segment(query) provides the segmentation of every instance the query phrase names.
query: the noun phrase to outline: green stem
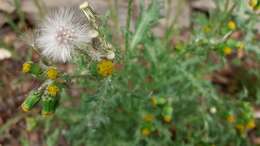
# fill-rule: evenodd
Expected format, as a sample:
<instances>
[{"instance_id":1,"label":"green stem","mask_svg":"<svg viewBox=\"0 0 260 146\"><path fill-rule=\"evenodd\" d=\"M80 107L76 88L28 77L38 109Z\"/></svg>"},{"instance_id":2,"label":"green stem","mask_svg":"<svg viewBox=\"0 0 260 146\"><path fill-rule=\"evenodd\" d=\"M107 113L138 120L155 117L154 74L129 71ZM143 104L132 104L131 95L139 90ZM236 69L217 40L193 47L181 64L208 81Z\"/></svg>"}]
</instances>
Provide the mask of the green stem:
<instances>
[{"instance_id":1,"label":"green stem","mask_svg":"<svg viewBox=\"0 0 260 146\"><path fill-rule=\"evenodd\" d=\"M17 10L16 11L19 17L20 25L21 23L21 27L22 29L25 25L25 19L24 12L22 12L21 7L21 1L19 0L14 0L15 5Z\"/></svg>"},{"instance_id":2,"label":"green stem","mask_svg":"<svg viewBox=\"0 0 260 146\"><path fill-rule=\"evenodd\" d=\"M43 2L42 0L33 0L34 3L37 8L38 8L40 17L43 18L46 12L46 7Z\"/></svg>"},{"instance_id":3,"label":"green stem","mask_svg":"<svg viewBox=\"0 0 260 146\"><path fill-rule=\"evenodd\" d=\"M127 16L126 25L125 40L125 44L126 54L129 47L129 35L131 23L132 10L133 0L128 0L128 7Z\"/></svg>"},{"instance_id":4,"label":"green stem","mask_svg":"<svg viewBox=\"0 0 260 146\"><path fill-rule=\"evenodd\" d=\"M17 33L17 34L21 34L21 32L18 26L14 21L9 14L6 14L4 15L6 20L7 20L7 22L13 31Z\"/></svg>"}]
</instances>

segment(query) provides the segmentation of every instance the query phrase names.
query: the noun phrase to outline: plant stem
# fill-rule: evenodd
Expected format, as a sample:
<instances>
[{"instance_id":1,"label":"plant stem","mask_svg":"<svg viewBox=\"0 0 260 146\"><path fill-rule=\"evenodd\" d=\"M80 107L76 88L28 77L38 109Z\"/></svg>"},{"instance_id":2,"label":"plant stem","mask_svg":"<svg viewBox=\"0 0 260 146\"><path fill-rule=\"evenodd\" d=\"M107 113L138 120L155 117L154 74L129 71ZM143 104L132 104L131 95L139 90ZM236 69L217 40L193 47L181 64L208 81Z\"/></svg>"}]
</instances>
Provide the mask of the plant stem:
<instances>
[{"instance_id":1,"label":"plant stem","mask_svg":"<svg viewBox=\"0 0 260 146\"><path fill-rule=\"evenodd\" d=\"M15 5L17 10L16 11L19 17L20 25L21 23L21 27L22 29L25 25L25 19L24 12L22 12L21 7L21 1L19 0L14 0Z\"/></svg>"},{"instance_id":2,"label":"plant stem","mask_svg":"<svg viewBox=\"0 0 260 146\"><path fill-rule=\"evenodd\" d=\"M127 16L126 25L125 40L125 44L126 54L129 47L129 35L131 23L132 10L133 0L128 0L128 7Z\"/></svg>"},{"instance_id":3,"label":"plant stem","mask_svg":"<svg viewBox=\"0 0 260 146\"><path fill-rule=\"evenodd\" d=\"M34 3L37 8L38 8L40 17L43 18L46 12L46 7L43 2L42 0L33 0Z\"/></svg>"}]
</instances>

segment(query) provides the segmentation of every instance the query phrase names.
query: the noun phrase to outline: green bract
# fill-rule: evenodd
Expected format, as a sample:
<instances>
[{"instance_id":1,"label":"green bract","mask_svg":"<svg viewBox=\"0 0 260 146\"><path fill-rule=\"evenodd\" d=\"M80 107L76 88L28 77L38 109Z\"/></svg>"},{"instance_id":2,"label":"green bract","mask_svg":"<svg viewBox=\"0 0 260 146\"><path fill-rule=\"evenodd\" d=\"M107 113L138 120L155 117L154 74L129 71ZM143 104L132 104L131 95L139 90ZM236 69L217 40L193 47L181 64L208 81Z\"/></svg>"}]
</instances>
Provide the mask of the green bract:
<instances>
[{"instance_id":1,"label":"green bract","mask_svg":"<svg viewBox=\"0 0 260 146\"><path fill-rule=\"evenodd\" d=\"M41 95L42 93L38 91L32 90L34 91L31 91L24 101L21 106L23 111L25 111L25 112L29 111L40 101L41 97Z\"/></svg>"},{"instance_id":2,"label":"green bract","mask_svg":"<svg viewBox=\"0 0 260 146\"><path fill-rule=\"evenodd\" d=\"M55 98L47 95L45 95L44 97L43 95L42 104L42 115L46 116L53 115L58 105L58 99Z\"/></svg>"}]
</instances>

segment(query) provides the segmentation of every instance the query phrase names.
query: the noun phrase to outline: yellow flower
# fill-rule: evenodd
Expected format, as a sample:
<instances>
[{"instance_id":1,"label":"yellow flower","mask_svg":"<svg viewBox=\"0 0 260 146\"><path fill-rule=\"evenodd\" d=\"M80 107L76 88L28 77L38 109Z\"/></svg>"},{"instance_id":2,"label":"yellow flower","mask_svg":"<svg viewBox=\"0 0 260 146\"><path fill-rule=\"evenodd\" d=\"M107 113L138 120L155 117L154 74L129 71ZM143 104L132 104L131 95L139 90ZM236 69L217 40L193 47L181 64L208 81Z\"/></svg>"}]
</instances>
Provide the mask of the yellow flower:
<instances>
[{"instance_id":1,"label":"yellow flower","mask_svg":"<svg viewBox=\"0 0 260 146\"><path fill-rule=\"evenodd\" d=\"M255 9L258 3L258 0L250 0L249 3L250 6L254 9Z\"/></svg>"},{"instance_id":2,"label":"yellow flower","mask_svg":"<svg viewBox=\"0 0 260 146\"><path fill-rule=\"evenodd\" d=\"M250 120L246 125L247 130L248 129L252 129L256 127L255 120Z\"/></svg>"},{"instance_id":3,"label":"yellow flower","mask_svg":"<svg viewBox=\"0 0 260 146\"><path fill-rule=\"evenodd\" d=\"M151 104L155 107L158 103L157 99L154 95L152 98L151 96Z\"/></svg>"},{"instance_id":4,"label":"yellow flower","mask_svg":"<svg viewBox=\"0 0 260 146\"><path fill-rule=\"evenodd\" d=\"M52 67L50 67L49 69L48 67L47 73L47 77L50 79L55 80L58 76L58 72L56 68Z\"/></svg>"},{"instance_id":5,"label":"yellow flower","mask_svg":"<svg viewBox=\"0 0 260 146\"><path fill-rule=\"evenodd\" d=\"M97 66L97 68L98 74L104 77L106 77L112 75L114 66L113 62L109 60L103 60L99 62Z\"/></svg>"},{"instance_id":6,"label":"yellow flower","mask_svg":"<svg viewBox=\"0 0 260 146\"><path fill-rule=\"evenodd\" d=\"M231 55L232 53L232 49L229 47L225 47L223 50L225 55Z\"/></svg>"},{"instance_id":7,"label":"yellow flower","mask_svg":"<svg viewBox=\"0 0 260 146\"><path fill-rule=\"evenodd\" d=\"M47 88L48 94L52 96L56 96L58 93L59 92L59 88L57 86L52 84L53 85L49 85Z\"/></svg>"},{"instance_id":8,"label":"yellow flower","mask_svg":"<svg viewBox=\"0 0 260 146\"><path fill-rule=\"evenodd\" d=\"M232 30L235 30L236 28L236 23L233 21L231 19L228 23L228 28Z\"/></svg>"},{"instance_id":9,"label":"yellow flower","mask_svg":"<svg viewBox=\"0 0 260 146\"><path fill-rule=\"evenodd\" d=\"M168 115L164 116L163 117L164 122L169 123L171 122L172 118L172 116Z\"/></svg>"},{"instance_id":10,"label":"yellow flower","mask_svg":"<svg viewBox=\"0 0 260 146\"><path fill-rule=\"evenodd\" d=\"M27 73L30 72L31 68L31 63L24 63L22 67L22 71L23 73Z\"/></svg>"},{"instance_id":11,"label":"yellow flower","mask_svg":"<svg viewBox=\"0 0 260 146\"><path fill-rule=\"evenodd\" d=\"M244 125L240 124L238 124L237 123L236 128L240 133L241 134L243 134L245 131L246 130Z\"/></svg>"},{"instance_id":12,"label":"yellow flower","mask_svg":"<svg viewBox=\"0 0 260 146\"><path fill-rule=\"evenodd\" d=\"M234 123L236 118L235 117L234 115L230 115L226 117L228 118L226 120L230 123Z\"/></svg>"},{"instance_id":13,"label":"yellow flower","mask_svg":"<svg viewBox=\"0 0 260 146\"><path fill-rule=\"evenodd\" d=\"M154 116L152 114L148 114L144 116L144 121L148 122L152 122L154 120Z\"/></svg>"},{"instance_id":14,"label":"yellow flower","mask_svg":"<svg viewBox=\"0 0 260 146\"><path fill-rule=\"evenodd\" d=\"M143 128L142 131L142 135L144 136L148 136L152 133L151 132L148 128Z\"/></svg>"},{"instance_id":15,"label":"yellow flower","mask_svg":"<svg viewBox=\"0 0 260 146\"><path fill-rule=\"evenodd\" d=\"M207 33L211 31L210 27L208 26L204 26L203 29L204 32Z\"/></svg>"}]
</instances>

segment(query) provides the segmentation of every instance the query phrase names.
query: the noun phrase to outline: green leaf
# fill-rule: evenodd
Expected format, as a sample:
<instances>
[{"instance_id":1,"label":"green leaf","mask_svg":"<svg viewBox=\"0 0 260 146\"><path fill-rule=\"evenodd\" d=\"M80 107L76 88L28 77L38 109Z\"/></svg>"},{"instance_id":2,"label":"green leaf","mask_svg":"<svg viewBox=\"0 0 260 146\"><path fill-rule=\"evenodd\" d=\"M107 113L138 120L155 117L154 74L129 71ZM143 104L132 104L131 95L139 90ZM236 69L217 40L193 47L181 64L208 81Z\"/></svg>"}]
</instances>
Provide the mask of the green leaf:
<instances>
[{"instance_id":1,"label":"green leaf","mask_svg":"<svg viewBox=\"0 0 260 146\"><path fill-rule=\"evenodd\" d=\"M151 25L154 21L158 20L158 19L160 15L160 10L159 6L160 6L159 2L157 0L153 0L152 2L146 11L143 12L141 21L137 27L136 33L134 35L130 45L130 50L133 50L136 46L142 39L146 32L146 31L150 29L152 25Z\"/></svg>"},{"instance_id":2,"label":"green leaf","mask_svg":"<svg viewBox=\"0 0 260 146\"><path fill-rule=\"evenodd\" d=\"M48 135L47 140L47 146L57 146L58 138L59 140L60 131L61 130L57 129L50 135Z\"/></svg>"}]
</instances>

